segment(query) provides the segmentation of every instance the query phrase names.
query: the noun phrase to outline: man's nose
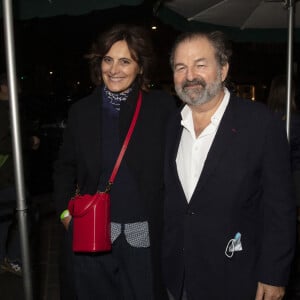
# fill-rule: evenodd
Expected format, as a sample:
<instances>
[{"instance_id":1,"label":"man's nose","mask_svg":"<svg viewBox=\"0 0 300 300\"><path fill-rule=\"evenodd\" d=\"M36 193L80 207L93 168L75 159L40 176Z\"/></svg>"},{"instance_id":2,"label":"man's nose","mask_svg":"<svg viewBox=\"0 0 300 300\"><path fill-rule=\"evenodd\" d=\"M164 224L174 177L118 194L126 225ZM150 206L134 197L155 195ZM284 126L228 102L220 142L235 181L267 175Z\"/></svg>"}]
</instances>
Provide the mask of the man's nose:
<instances>
[{"instance_id":1,"label":"man's nose","mask_svg":"<svg viewBox=\"0 0 300 300\"><path fill-rule=\"evenodd\" d=\"M192 81L195 77L194 69L192 68L187 68L186 73L186 79L190 81Z\"/></svg>"}]
</instances>

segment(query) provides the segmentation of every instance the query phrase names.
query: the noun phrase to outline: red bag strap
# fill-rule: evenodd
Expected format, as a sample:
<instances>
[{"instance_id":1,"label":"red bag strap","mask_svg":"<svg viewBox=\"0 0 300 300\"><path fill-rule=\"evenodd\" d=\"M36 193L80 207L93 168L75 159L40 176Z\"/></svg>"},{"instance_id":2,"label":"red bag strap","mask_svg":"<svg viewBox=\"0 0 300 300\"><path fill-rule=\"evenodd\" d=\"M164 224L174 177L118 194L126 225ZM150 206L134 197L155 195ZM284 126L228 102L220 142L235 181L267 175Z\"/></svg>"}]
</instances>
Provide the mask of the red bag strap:
<instances>
[{"instance_id":1,"label":"red bag strap","mask_svg":"<svg viewBox=\"0 0 300 300\"><path fill-rule=\"evenodd\" d=\"M86 195L82 196L81 195L82 199L78 198L73 198L69 201L68 205L68 209L73 217L81 217L87 214L90 209L98 202L100 201L103 203L107 203L107 201L109 201L107 197L109 197L108 193L97 192L96 194L92 195ZM76 212L75 209L75 200L77 204L79 200L79 203L82 203L82 205L76 205ZM91 198L86 198L89 197Z\"/></svg>"},{"instance_id":2,"label":"red bag strap","mask_svg":"<svg viewBox=\"0 0 300 300\"><path fill-rule=\"evenodd\" d=\"M111 175L107 186L105 190L106 193L109 192L114 181L124 155L128 145L136 123L139 113L142 101L142 93L140 90L139 93L138 98L135 110L130 126L124 141L118 157Z\"/></svg>"}]
</instances>

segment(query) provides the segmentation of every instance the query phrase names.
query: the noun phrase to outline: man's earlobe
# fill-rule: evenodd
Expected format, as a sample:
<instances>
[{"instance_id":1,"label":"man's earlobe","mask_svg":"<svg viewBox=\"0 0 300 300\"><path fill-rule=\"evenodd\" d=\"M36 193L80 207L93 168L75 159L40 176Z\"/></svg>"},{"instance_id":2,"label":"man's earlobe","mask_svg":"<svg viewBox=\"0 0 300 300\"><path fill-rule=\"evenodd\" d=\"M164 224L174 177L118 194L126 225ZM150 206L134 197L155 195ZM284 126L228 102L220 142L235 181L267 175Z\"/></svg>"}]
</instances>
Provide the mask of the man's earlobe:
<instances>
[{"instance_id":1,"label":"man's earlobe","mask_svg":"<svg viewBox=\"0 0 300 300\"><path fill-rule=\"evenodd\" d=\"M228 74L229 69L229 65L227 62L222 68L222 81L223 83L226 79Z\"/></svg>"}]
</instances>

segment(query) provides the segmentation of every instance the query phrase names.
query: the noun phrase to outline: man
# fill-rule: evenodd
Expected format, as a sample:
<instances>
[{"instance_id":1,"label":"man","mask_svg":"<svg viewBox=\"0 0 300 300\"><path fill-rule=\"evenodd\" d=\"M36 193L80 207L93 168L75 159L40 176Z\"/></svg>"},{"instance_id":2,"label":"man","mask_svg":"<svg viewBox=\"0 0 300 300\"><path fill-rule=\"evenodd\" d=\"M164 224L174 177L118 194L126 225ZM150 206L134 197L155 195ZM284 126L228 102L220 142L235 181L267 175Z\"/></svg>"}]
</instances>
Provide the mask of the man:
<instances>
[{"instance_id":1,"label":"man","mask_svg":"<svg viewBox=\"0 0 300 300\"><path fill-rule=\"evenodd\" d=\"M166 190L165 209L165 223L163 252L164 276L170 299L207 300L261 300L282 299L289 275L290 265L294 254L295 234L295 207L290 170L288 145L284 128L262 104L237 98L225 88L224 83L228 73L231 51L221 31L210 33L185 33L179 37L171 53L171 64L174 74L175 90L186 106L169 122L167 137L165 175Z\"/></svg>"},{"instance_id":2,"label":"man","mask_svg":"<svg viewBox=\"0 0 300 300\"><path fill-rule=\"evenodd\" d=\"M0 271L6 271L21 276L22 274L21 261L20 263L21 256L19 240L19 232L14 229L15 222L14 213L16 205L16 193L14 181L14 172L12 152L12 138L10 125L9 108L9 89L6 74L0 74ZM25 148L34 150L38 149L40 140L37 136L29 136L27 135L23 142Z\"/></svg>"}]
</instances>

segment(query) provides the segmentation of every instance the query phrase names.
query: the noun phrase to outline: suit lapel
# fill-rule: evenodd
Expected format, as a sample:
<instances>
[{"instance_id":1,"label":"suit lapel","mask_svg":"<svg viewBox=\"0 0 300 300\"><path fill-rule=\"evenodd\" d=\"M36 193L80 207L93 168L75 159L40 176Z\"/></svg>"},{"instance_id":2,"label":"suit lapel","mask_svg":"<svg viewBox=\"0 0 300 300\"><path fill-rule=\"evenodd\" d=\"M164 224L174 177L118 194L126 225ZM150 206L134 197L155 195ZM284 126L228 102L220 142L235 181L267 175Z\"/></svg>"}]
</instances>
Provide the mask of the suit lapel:
<instances>
[{"instance_id":1,"label":"suit lapel","mask_svg":"<svg viewBox=\"0 0 300 300\"><path fill-rule=\"evenodd\" d=\"M208 153L203 169L196 187L190 202L191 203L195 197L195 194L199 193L209 178L216 169L219 163L219 162L229 149L229 148L233 141L235 137L236 133L236 129L234 115L234 102L232 98L231 98L225 111L221 121L217 132L214 140Z\"/></svg>"},{"instance_id":2,"label":"suit lapel","mask_svg":"<svg viewBox=\"0 0 300 300\"><path fill-rule=\"evenodd\" d=\"M184 192L179 178L176 161L179 146L182 134L183 128L181 124L181 116L180 112L179 112L174 120L172 128L172 130L169 130L168 134L168 138L170 142L169 146L167 149L167 153L169 153L169 159L170 163L169 165L171 169L170 170L171 174L174 175L176 185L179 186L179 189L182 193L182 195L186 203L186 200Z\"/></svg>"},{"instance_id":3,"label":"suit lapel","mask_svg":"<svg viewBox=\"0 0 300 300\"><path fill-rule=\"evenodd\" d=\"M181 118L179 114L178 117L176 120L176 126L174 131L173 132L174 135L172 139L171 139L173 143L171 146L171 162L172 162L171 166L174 172L175 170L177 174L177 167L176 162L177 154L183 129L183 128L181 124ZM177 176L178 178L178 173Z\"/></svg>"}]
</instances>

